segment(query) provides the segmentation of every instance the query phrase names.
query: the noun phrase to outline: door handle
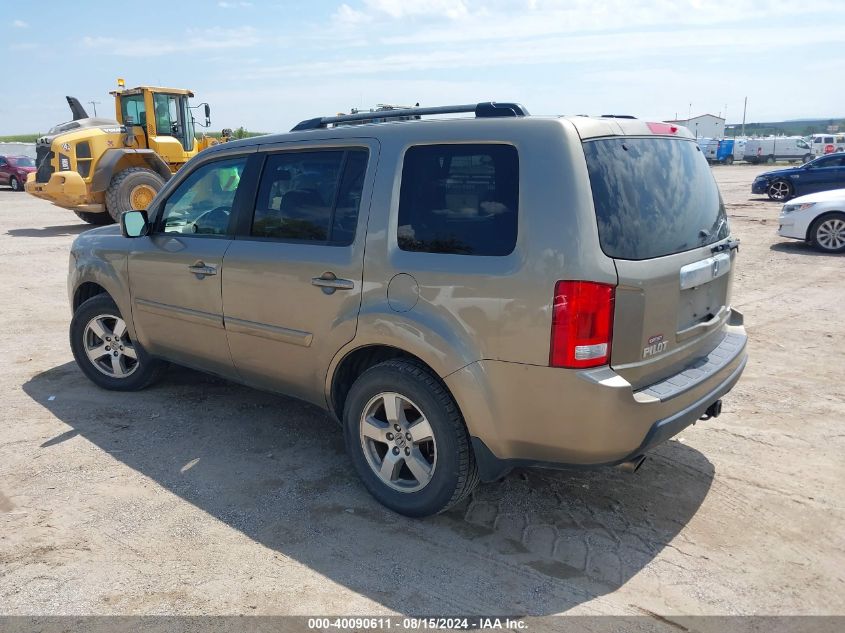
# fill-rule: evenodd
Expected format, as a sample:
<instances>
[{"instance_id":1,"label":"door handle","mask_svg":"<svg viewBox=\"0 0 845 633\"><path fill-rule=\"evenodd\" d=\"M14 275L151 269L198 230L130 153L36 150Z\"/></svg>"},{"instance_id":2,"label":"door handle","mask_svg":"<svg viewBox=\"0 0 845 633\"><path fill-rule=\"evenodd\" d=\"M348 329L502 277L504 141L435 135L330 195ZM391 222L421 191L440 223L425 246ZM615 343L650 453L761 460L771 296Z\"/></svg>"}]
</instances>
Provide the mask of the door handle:
<instances>
[{"instance_id":1,"label":"door handle","mask_svg":"<svg viewBox=\"0 0 845 633\"><path fill-rule=\"evenodd\" d=\"M201 261L197 261L196 263L188 266L188 270L199 278L203 278L204 276L217 275L217 266L213 265L207 265Z\"/></svg>"},{"instance_id":2,"label":"door handle","mask_svg":"<svg viewBox=\"0 0 845 633\"><path fill-rule=\"evenodd\" d=\"M337 290L350 290L354 289L354 282L351 280L337 278L335 274L331 272L325 272L319 277L312 278L311 281L312 285L320 287L325 294L332 294Z\"/></svg>"}]
</instances>

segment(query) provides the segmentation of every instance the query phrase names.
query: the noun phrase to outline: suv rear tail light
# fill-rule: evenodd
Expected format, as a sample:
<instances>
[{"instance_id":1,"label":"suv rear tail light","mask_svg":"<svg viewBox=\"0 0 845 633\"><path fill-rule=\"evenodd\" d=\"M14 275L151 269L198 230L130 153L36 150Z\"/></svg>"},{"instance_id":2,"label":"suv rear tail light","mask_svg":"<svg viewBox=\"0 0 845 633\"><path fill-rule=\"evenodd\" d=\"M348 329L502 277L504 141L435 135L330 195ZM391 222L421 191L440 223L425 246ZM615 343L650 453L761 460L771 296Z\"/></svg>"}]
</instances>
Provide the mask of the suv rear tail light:
<instances>
[{"instance_id":1,"label":"suv rear tail light","mask_svg":"<svg viewBox=\"0 0 845 633\"><path fill-rule=\"evenodd\" d=\"M585 368L603 365L609 362L611 346L615 292L615 287L611 285L584 281L558 281L555 286L552 317L552 324L549 366L571 368Z\"/></svg>"}]
</instances>

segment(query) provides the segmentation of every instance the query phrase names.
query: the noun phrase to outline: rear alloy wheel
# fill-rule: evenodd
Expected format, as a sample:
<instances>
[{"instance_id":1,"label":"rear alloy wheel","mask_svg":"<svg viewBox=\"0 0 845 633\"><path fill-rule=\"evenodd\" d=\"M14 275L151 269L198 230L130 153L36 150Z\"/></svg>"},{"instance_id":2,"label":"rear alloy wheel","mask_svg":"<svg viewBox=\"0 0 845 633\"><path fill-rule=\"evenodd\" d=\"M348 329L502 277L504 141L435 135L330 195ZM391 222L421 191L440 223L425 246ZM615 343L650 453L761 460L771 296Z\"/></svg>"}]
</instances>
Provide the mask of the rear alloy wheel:
<instances>
[{"instance_id":1,"label":"rear alloy wheel","mask_svg":"<svg viewBox=\"0 0 845 633\"><path fill-rule=\"evenodd\" d=\"M777 179L770 183L767 189L767 195L772 200L782 202L787 200L793 196L793 188L791 183L783 179Z\"/></svg>"},{"instance_id":2,"label":"rear alloy wheel","mask_svg":"<svg viewBox=\"0 0 845 633\"><path fill-rule=\"evenodd\" d=\"M368 402L359 422L359 432L362 449L369 466L386 486L404 492L414 492L422 489L432 480L437 464L437 446L431 426L419 407L409 399L396 392L384 392L376 395Z\"/></svg>"},{"instance_id":3,"label":"rear alloy wheel","mask_svg":"<svg viewBox=\"0 0 845 633\"><path fill-rule=\"evenodd\" d=\"M20 182L14 175L10 179L9 185L13 191L21 191L22 189Z\"/></svg>"},{"instance_id":4,"label":"rear alloy wheel","mask_svg":"<svg viewBox=\"0 0 845 633\"><path fill-rule=\"evenodd\" d=\"M478 481L477 469L467 429L452 396L438 378L426 367L415 361L395 359L378 364L365 371L354 383L347 396L343 417L346 446L355 467L366 488L379 502L396 512L407 516L420 517L439 513L457 503L472 491Z\"/></svg>"},{"instance_id":5,"label":"rear alloy wheel","mask_svg":"<svg viewBox=\"0 0 845 633\"><path fill-rule=\"evenodd\" d=\"M777 161L775 161L775 157L772 155L771 155L767 157L766 162L768 164L773 164Z\"/></svg>"},{"instance_id":6,"label":"rear alloy wheel","mask_svg":"<svg viewBox=\"0 0 845 633\"><path fill-rule=\"evenodd\" d=\"M732 165L734 161L734 157L731 155L729 155L725 158L724 163L727 165Z\"/></svg>"},{"instance_id":7,"label":"rear alloy wheel","mask_svg":"<svg viewBox=\"0 0 845 633\"><path fill-rule=\"evenodd\" d=\"M805 164L809 162L813 159L813 155L811 154L805 154L802 160L803 164Z\"/></svg>"},{"instance_id":8,"label":"rear alloy wheel","mask_svg":"<svg viewBox=\"0 0 845 633\"><path fill-rule=\"evenodd\" d=\"M129 335L127 325L113 300L107 294L99 294L85 301L74 313L70 327L70 343L75 360L85 375L98 386L109 390L130 391L142 389L157 379L165 367L165 363L148 355Z\"/></svg>"},{"instance_id":9,"label":"rear alloy wheel","mask_svg":"<svg viewBox=\"0 0 845 633\"><path fill-rule=\"evenodd\" d=\"M845 252L845 215L837 214L818 217L810 229L811 239L812 242L819 250L830 253L834 253Z\"/></svg>"}]
</instances>

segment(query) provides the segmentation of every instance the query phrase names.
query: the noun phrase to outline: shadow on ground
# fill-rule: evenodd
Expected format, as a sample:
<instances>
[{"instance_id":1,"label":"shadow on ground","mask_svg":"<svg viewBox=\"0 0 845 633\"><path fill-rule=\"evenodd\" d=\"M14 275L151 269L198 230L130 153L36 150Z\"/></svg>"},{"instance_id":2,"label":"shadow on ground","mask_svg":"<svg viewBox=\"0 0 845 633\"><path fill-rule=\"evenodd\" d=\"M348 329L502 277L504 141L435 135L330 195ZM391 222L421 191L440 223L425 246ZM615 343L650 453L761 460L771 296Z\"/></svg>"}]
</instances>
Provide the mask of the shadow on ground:
<instances>
[{"instance_id":1,"label":"shadow on ground","mask_svg":"<svg viewBox=\"0 0 845 633\"><path fill-rule=\"evenodd\" d=\"M88 382L71 362L35 376L23 386L26 393L73 429L43 443L42 450L54 451L77 434L206 513L256 541L399 613L554 614L613 591L647 566L694 516L713 482L713 466L702 454L674 440L660 447L635 476L612 469L586 472L516 471L500 483L481 486L468 501L440 516L416 521L393 514L376 503L360 485L345 454L340 429L319 410L301 402L258 391L184 369L172 368L160 385L139 393L103 392Z\"/></svg>"},{"instance_id":2,"label":"shadow on ground","mask_svg":"<svg viewBox=\"0 0 845 633\"><path fill-rule=\"evenodd\" d=\"M15 237L54 237L70 235L77 235L94 227L86 223L55 226L50 226L38 228L27 228L11 229L7 231L7 235Z\"/></svg>"},{"instance_id":3,"label":"shadow on ground","mask_svg":"<svg viewBox=\"0 0 845 633\"><path fill-rule=\"evenodd\" d=\"M806 256L829 257L841 257L842 253L831 253L818 250L814 247L806 242L798 240L792 241L776 242L770 246L770 250L785 253L797 254Z\"/></svg>"}]
</instances>

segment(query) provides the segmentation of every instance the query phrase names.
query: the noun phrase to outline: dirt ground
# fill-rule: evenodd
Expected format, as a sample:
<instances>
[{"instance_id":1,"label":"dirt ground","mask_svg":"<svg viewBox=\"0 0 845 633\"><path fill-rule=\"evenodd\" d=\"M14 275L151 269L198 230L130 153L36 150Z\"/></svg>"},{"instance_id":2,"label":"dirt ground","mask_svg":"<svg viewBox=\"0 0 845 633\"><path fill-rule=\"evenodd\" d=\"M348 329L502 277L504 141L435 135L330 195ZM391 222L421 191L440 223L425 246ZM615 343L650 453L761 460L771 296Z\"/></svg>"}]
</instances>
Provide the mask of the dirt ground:
<instances>
[{"instance_id":1,"label":"dirt ground","mask_svg":"<svg viewBox=\"0 0 845 633\"><path fill-rule=\"evenodd\" d=\"M741 241L733 305L744 314L750 338L750 361L741 382L725 399L722 417L695 425L653 452L638 473L516 471L502 483L481 486L465 504L431 520L409 520L384 510L362 489L345 454L340 430L314 407L181 369L171 369L162 383L142 393L122 394L98 390L77 370L68 347L67 262L70 242L87 227L71 213L28 196L0 188L0 394L0 614L662 614L845 614L845 320L845 257L818 254L805 245L776 237L778 204L750 196L750 182L763 167L713 167L729 209L733 232Z\"/></svg>"}]
</instances>

